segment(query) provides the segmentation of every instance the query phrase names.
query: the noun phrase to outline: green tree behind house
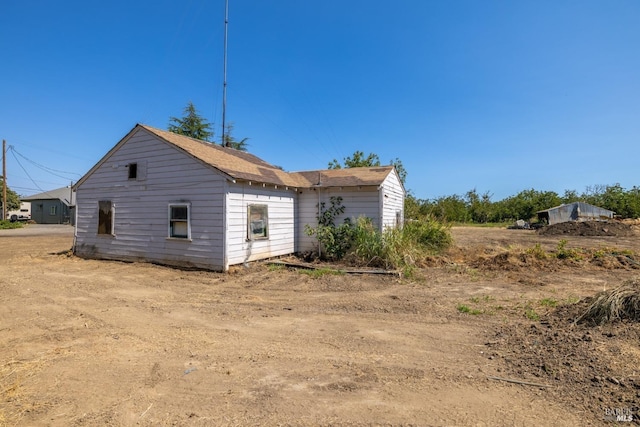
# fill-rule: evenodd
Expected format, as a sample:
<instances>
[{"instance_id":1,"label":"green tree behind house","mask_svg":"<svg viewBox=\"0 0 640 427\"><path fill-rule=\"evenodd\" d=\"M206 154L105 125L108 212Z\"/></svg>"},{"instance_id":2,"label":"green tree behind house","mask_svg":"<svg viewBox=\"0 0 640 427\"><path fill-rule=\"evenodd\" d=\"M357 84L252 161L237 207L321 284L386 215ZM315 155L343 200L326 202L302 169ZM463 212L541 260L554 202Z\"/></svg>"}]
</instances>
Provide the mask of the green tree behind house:
<instances>
[{"instance_id":1,"label":"green tree behind house","mask_svg":"<svg viewBox=\"0 0 640 427\"><path fill-rule=\"evenodd\" d=\"M341 163L336 159L332 160L328 165L328 169L336 169L362 167L373 167L382 166L378 155L374 153L369 153L366 157L363 151L356 150L351 157L349 156L343 159L343 163ZM394 166L403 185L405 185L407 176L407 172L399 158L394 159L388 164Z\"/></svg>"},{"instance_id":2,"label":"green tree behind house","mask_svg":"<svg viewBox=\"0 0 640 427\"><path fill-rule=\"evenodd\" d=\"M214 135L214 132L209 122L199 115L193 103L190 101L184 109L184 117L180 118L175 117L171 117L169 123L168 130L174 133L209 142Z\"/></svg>"},{"instance_id":3,"label":"green tree behind house","mask_svg":"<svg viewBox=\"0 0 640 427\"><path fill-rule=\"evenodd\" d=\"M377 154L371 153L365 157L364 152L360 151L355 151L353 155L349 157L349 156L343 159L344 165L340 163L337 159L332 160L328 165L328 169L354 168L357 167L371 167L380 166L380 160Z\"/></svg>"},{"instance_id":4,"label":"green tree behind house","mask_svg":"<svg viewBox=\"0 0 640 427\"><path fill-rule=\"evenodd\" d=\"M233 148L240 151L247 151L248 144L247 142L249 138L245 138L238 140L233 134L235 126L232 121L225 126L226 128L225 132L224 139L221 143L222 146Z\"/></svg>"}]
</instances>

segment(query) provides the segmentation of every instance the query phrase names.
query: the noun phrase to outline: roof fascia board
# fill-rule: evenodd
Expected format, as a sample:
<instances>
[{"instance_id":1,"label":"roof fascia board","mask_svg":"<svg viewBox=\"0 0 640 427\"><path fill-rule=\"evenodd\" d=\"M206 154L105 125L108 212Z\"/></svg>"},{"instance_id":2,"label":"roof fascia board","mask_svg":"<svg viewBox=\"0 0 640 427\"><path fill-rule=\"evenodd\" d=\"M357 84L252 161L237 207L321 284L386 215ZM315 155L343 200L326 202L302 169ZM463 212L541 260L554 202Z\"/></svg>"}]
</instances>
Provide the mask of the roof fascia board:
<instances>
[{"instance_id":1,"label":"roof fascia board","mask_svg":"<svg viewBox=\"0 0 640 427\"><path fill-rule=\"evenodd\" d=\"M350 185L314 185L306 188L311 189L341 189L372 190L378 190L382 185L360 184L352 184Z\"/></svg>"},{"instance_id":2,"label":"roof fascia board","mask_svg":"<svg viewBox=\"0 0 640 427\"><path fill-rule=\"evenodd\" d=\"M392 169L403 191L405 196L406 196L407 192L405 187L404 184L400 178L396 168L394 165Z\"/></svg>"},{"instance_id":3,"label":"roof fascia board","mask_svg":"<svg viewBox=\"0 0 640 427\"><path fill-rule=\"evenodd\" d=\"M275 189L279 189L296 191L300 188L305 188L303 187L299 187L290 185L282 184L277 184L259 181L260 180L251 180L239 178L232 178L228 180L235 184L248 184L251 186L274 187Z\"/></svg>"}]
</instances>

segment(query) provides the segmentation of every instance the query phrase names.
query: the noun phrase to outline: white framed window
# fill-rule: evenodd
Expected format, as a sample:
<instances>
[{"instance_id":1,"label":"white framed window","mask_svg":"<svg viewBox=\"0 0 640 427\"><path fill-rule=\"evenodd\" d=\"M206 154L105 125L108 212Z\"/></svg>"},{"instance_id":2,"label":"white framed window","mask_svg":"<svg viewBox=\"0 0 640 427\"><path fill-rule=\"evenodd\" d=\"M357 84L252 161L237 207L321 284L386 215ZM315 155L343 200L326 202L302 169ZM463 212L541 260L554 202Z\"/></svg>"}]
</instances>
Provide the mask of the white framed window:
<instances>
[{"instance_id":1,"label":"white framed window","mask_svg":"<svg viewBox=\"0 0 640 427\"><path fill-rule=\"evenodd\" d=\"M186 239L191 239L190 209L190 204L186 203L173 203L169 205L169 238Z\"/></svg>"},{"instance_id":2,"label":"white framed window","mask_svg":"<svg viewBox=\"0 0 640 427\"><path fill-rule=\"evenodd\" d=\"M99 208L98 217L98 228L97 235L115 235L114 225L115 223L115 207L111 201L98 201Z\"/></svg>"},{"instance_id":3,"label":"white framed window","mask_svg":"<svg viewBox=\"0 0 640 427\"><path fill-rule=\"evenodd\" d=\"M50 205L50 210L49 214L53 216L57 214L57 207L56 205L52 205L51 207Z\"/></svg>"},{"instance_id":4,"label":"white framed window","mask_svg":"<svg viewBox=\"0 0 640 427\"><path fill-rule=\"evenodd\" d=\"M269 236L268 231L268 205L258 204L250 204L248 207L247 240L268 239Z\"/></svg>"}]
</instances>

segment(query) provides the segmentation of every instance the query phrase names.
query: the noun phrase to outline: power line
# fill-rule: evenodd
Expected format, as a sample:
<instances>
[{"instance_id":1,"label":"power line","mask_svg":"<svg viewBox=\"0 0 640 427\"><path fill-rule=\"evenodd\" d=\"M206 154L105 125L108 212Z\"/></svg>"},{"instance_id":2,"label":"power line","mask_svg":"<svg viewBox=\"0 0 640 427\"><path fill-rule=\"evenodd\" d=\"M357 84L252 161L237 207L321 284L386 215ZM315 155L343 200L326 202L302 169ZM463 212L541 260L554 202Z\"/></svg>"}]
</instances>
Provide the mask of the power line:
<instances>
[{"instance_id":1,"label":"power line","mask_svg":"<svg viewBox=\"0 0 640 427\"><path fill-rule=\"evenodd\" d=\"M15 157L16 154L28 162L39 168L44 171L50 173L50 174L67 180L71 179L68 175L74 175L81 178L81 175L77 173L58 170L42 165L28 158L15 150L14 146L10 145L12 146L7 147L11 150ZM61 174L65 174L68 176L59 175Z\"/></svg>"},{"instance_id":2,"label":"power line","mask_svg":"<svg viewBox=\"0 0 640 427\"><path fill-rule=\"evenodd\" d=\"M12 190L26 191L33 192L31 191L36 191L39 189L35 188L24 187L18 186L13 186L12 184Z\"/></svg>"},{"instance_id":3,"label":"power line","mask_svg":"<svg viewBox=\"0 0 640 427\"><path fill-rule=\"evenodd\" d=\"M13 150L11 146L9 146L10 150L11 151L14 158L20 167L35 186L42 192L46 191L44 190L38 186L38 185L32 177L31 177L22 164L18 159L16 155L15 150Z\"/></svg>"}]
</instances>

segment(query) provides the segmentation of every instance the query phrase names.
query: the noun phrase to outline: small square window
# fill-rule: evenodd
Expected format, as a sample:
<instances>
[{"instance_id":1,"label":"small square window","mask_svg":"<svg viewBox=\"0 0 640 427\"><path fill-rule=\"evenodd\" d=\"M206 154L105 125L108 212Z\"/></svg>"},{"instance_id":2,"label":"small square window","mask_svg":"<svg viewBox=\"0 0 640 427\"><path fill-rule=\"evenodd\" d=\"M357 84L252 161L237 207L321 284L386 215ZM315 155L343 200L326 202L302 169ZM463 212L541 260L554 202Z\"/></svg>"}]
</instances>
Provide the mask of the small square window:
<instances>
[{"instance_id":1,"label":"small square window","mask_svg":"<svg viewBox=\"0 0 640 427\"><path fill-rule=\"evenodd\" d=\"M190 218L189 214L190 206L189 204L171 204L169 207L169 237L175 238L190 239Z\"/></svg>"},{"instance_id":2,"label":"small square window","mask_svg":"<svg viewBox=\"0 0 640 427\"><path fill-rule=\"evenodd\" d=\"M130 163L128 166L128 179L137 179L137 163Z\"/></svg>"},{"instance_id":3,"label":"small square window","mask_svg":"<svg viewBox=\"0 0 640 427\"><path fill-rule=\"evenodd\" d=\"M268 238L268 205L261 205L253 204L248 206L248 229L247 236L248 240L264 239Z\"/></svg>"},{"instance_id":4,"label":"small square window","mask_svg":"<svg viewBox=\"0 0 640 427\"><path fill-rule=\"evenodd\" d=\"M53 205L54 206L50 206L50 210L49 214L52 215L56 215L57 213L57 206Z\"/></svg>"}]
</instances>

